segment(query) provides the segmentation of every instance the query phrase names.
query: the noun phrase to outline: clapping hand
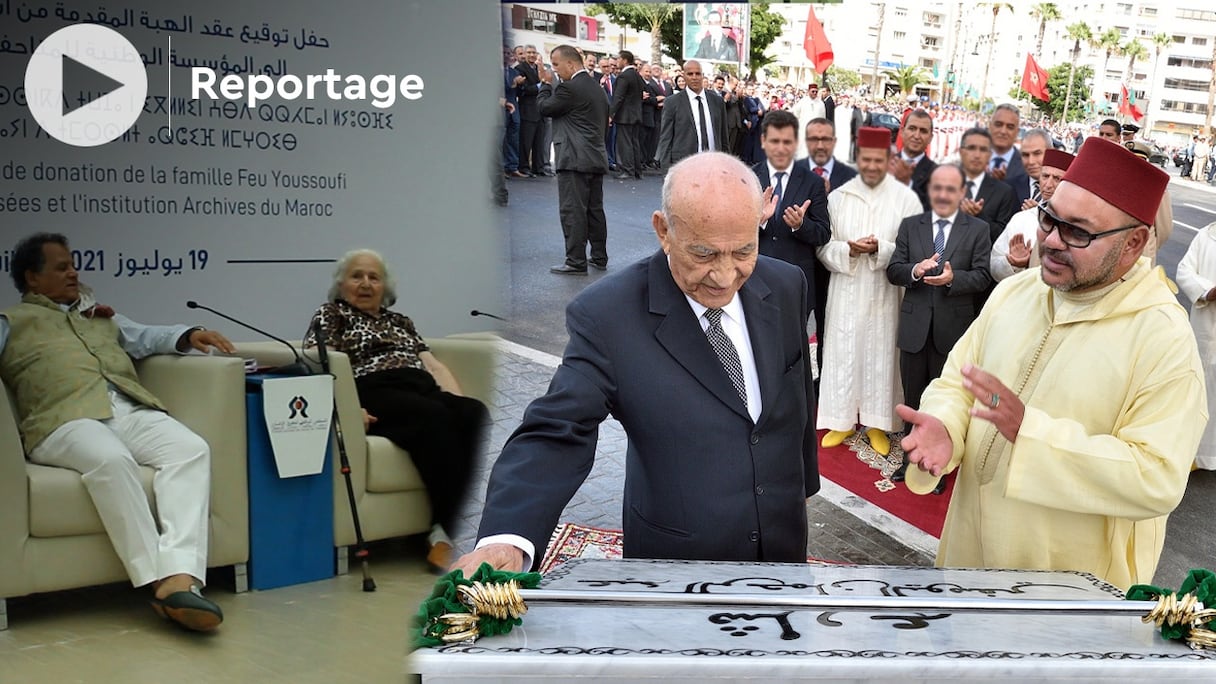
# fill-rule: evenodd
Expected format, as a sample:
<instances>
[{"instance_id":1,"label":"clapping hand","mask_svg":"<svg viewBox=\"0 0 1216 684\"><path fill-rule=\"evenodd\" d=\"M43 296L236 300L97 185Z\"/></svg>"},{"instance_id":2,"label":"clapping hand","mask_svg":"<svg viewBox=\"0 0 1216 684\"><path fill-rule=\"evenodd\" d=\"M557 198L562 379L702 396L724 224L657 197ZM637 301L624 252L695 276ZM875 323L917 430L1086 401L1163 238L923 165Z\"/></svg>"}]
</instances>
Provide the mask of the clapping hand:
<instances>
[{"instance_id":1,"label":"clapping hand","mask_svg":"<svg viewBox=\"0 0 1216 684\"><path fill-rule=\"evenodd\" d=\"M966 213L972 216L978 216L982 211L984 204L984 199L982 198L975 200L963 198L960 204L960 208Z\"/></svg>"},{"instance_id":2,"label":"clapping hand","mask_svg":"<svg viewBox=\"0 0 1216 684\"><path fill-rule=\"evenodd\" d=\"M1016 233L1010 239L1007 260L1010 264L1016 268L1026 268L1029 264L1031 253L1031 249L1027 242L1026 237L1020 233Z\"/></svg>"},{"instance_id":3,"label":"clapping hand","mask_svg":"<svg viewBox=\"0 0 1216 684\"><path fill-rule=\"evenodd\" d=\"M787 207L783 214L783 219L793 232L801 228L805 215L811 203L809 199L799 205Z\"/></svg>"},{"instance_id":4,"label":"clapping hand","mask_svg":"<svg viewBox=\"0 0 1216 684\"><path fill-rule=\"evenodd\" d=\"M947 286L951 284L953 279L953 272L950 264L947 260L942 266L941 274L924 277L923 281L928 285L935 286Z\"/></svg>"}]
</instances>

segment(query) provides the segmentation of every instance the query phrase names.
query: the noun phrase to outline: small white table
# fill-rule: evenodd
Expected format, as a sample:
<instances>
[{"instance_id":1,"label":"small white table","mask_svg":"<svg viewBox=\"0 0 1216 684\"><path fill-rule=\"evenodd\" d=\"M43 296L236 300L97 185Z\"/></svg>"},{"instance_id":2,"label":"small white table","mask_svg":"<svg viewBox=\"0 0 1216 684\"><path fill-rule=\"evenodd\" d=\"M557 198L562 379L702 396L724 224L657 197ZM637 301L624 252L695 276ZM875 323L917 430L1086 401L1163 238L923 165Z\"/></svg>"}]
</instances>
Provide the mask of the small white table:
<instances>
[{"instance_id":1,"label":"small white table","mask_svg":"<svg viewBox=\"0 0 1216 684\"><path fill-rule=\"evenodd\" d=\"M953 680L1041 681L1045 679L1104 682L1117 678L1137 678L1146 681L1216 681L1216 654L1162 639L1157 629L1133 616L971 613L928 610L897 612L853 612L791 607L598 605L533 604L521 625L508 634L414 653L407 657L407 672L420 674L425 684L560 681L598 682L705 681L719 682L899 680L903 682ZM1086 573L858 566L589 559L568 562L547 575L540 588L592 591L839 596L948 597L1019 599L1122 600L1119 590Z\"/></svg>"}]
</instances>

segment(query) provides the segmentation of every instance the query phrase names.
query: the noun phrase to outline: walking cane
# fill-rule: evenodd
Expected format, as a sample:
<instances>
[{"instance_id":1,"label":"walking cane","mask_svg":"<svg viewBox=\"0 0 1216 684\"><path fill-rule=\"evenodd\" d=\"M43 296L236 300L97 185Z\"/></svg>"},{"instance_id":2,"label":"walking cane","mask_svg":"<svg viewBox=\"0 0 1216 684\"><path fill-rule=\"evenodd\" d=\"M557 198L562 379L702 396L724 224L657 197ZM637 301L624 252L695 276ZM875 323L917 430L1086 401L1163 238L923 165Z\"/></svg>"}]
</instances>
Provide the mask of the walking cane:
<instances>
[{"instance_id":1,"label":"walking cane","mask_svg":"<svg viewBox=\"0 0 1216 684\"><path fill-rule=\"evenodd\" d=\"M351 470L346 450L341 424L338 417L336 397L332 407L332 424L334 428L339 458L340 470L344 478L356 536L356 546L355 557L361 561L362 573L362 591L367 592L374 592L376 588L375 582L371 576L368 559L369 555L363 535L351 477ZM326 346L322 322L318 319L314 327L319 359L323 373L332 376Z\"/></svg>"}]
</instances>

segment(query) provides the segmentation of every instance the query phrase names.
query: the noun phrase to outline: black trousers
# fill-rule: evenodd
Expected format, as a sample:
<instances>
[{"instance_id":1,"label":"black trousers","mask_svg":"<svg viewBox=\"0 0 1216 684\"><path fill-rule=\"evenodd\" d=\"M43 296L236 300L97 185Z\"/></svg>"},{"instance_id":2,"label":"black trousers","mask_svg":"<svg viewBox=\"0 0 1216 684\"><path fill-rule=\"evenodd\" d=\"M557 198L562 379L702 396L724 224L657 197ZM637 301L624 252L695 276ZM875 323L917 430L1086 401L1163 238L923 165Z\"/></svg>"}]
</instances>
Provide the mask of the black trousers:
<instances>
[{"instance_id":1,"label":"black trousers","mask_svg":"<svg viewBox=\"0 0 1216 684\"><path fill-rule=\"evenodd\" d=\"M949 350L939 351L930 335L922 349L914 353L901 350L900 355L901 369L901 379L905 404L918 411L923 393L929 384L942 373Z\"/></svg>"},{"instance_id":2,"label":"black trousers","mask_svg":"<svg viewBox=\"0 0 1216 684\"><path fill-rule=\"evenodd\" d=\"M545 137L544 130L544 120L532 121L523 120L520 124L520 140L519 165L521 169L529 168L535 174L540 174L546 161L546 156L544 148Z\"/></svg>"},{"instance_id":3,"label":"black trousers","mask_svg":"<svg viewBox=\"0 0 1216 684\"><path fill-rule=\"evenodd\" d=\"M559 213L565 244L565 264L571 267L585 270L587 266L587 246L590 242L590 260L598 265L606 266L608 258L606 249L607 229L603 198L603 174L562 170L557 171L559 201Z\"/></svg>"},{"instance_id":4,"label":"black trousers","mask_svg":"<svg viewBox=\"0 0 1216 684\"><path fill-rule=\"evenodd\" d=\"M640 175L643 158L641 134L643 127L639 124L623 124L617 123L617 161L621 172L636 176Z\"/></svg>"},{"instance_id":5,"label":"black trousers","mask_svg":"<svg viewBox=\"0 0 1216 684\"><path fill-rule=\"evenodd\" d=\"M369 434L385 437L409 452L429 493L435 522L453 536L482 447L482 438L489 419L487 408L478 400L451 394L440 389L428 371L416 369L395 369L377 372L355 379L362 407L378 420L369 426Z\"/></svg>"}]
</instances>

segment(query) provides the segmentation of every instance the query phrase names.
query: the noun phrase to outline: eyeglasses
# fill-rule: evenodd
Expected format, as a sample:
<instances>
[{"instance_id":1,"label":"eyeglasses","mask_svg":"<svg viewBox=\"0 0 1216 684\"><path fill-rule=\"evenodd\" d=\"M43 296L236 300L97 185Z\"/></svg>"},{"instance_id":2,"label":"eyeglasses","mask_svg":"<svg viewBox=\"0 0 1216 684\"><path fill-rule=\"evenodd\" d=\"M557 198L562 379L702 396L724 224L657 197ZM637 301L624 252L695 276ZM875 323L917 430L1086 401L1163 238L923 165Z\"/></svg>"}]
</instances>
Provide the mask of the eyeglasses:
<instances>
[{"instance_id":1,"label":"eyeglasses","mask_svg":"<svg viewBox=\"0 0 1216 684\"><path fill-rule=\"evenodd\" d=\"M1045 204L1039 204L1039 229L1043 231L1045 237L1058 229L1061 241L1070 247L1081 249L1088 247L1093 240L1136 228L1143 224L1139 222L1126 226L1106 231L1092 233L1065 221L1054 215L1047 209Z\"/></svg>"}]
</instances>

